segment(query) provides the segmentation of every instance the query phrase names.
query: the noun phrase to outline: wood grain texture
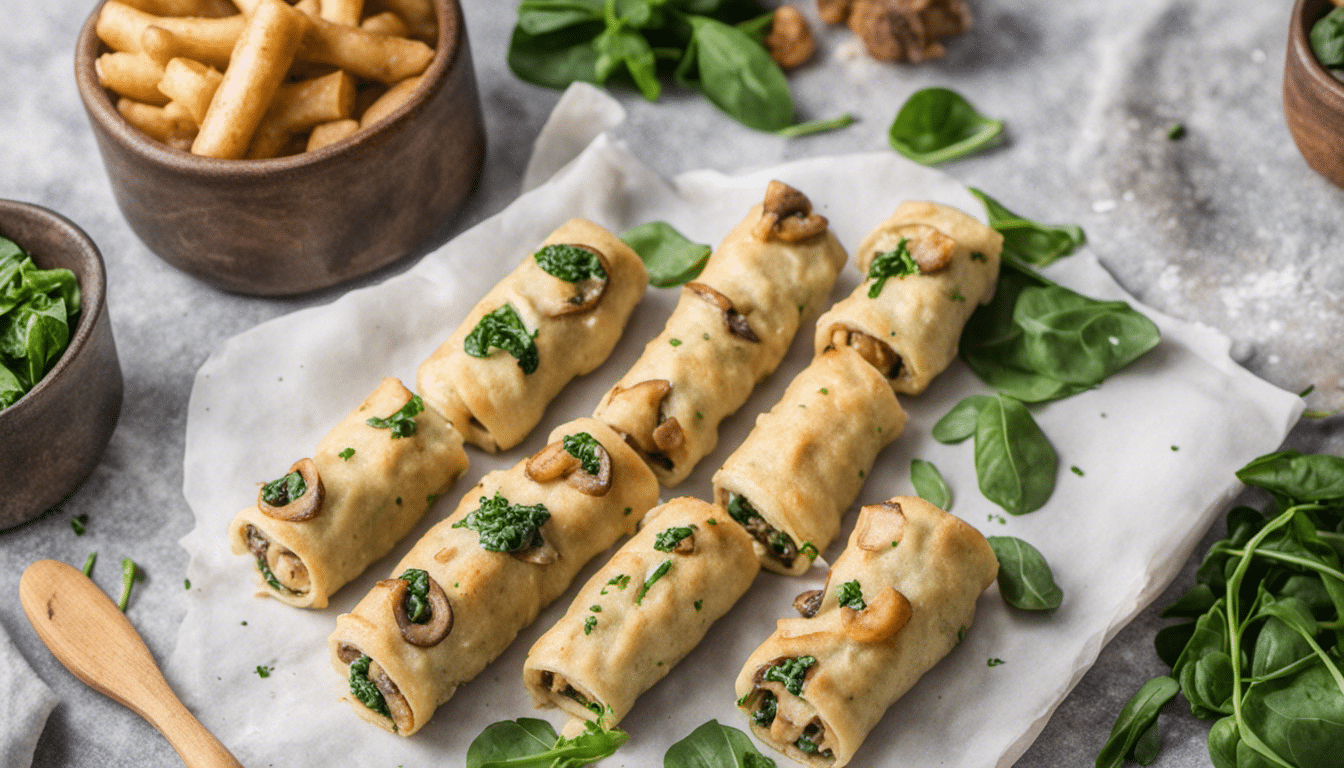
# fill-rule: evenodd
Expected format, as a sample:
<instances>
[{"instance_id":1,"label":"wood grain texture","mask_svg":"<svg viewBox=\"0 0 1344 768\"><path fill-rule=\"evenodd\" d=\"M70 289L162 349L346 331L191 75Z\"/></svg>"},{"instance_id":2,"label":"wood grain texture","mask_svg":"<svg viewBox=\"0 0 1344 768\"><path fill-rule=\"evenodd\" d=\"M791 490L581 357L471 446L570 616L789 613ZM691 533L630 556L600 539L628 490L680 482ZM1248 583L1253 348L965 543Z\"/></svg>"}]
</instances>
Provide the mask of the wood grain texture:
<instances>
[{"instance_id":1,"label":"wood grain texture","mask_svg":"<svg viewBox=\"0 0 1344 768\"><path fill-rule=\"evenodd\" d=\"M167 683L147 647L131 623L102 590L77 569L60 561L40 560L27 567L19 583L20 601L35 631L60 662L76 676L95 689L121 703L146 719L168 739L189 768L241 768L241 764L182 704Z\"/></svg>"},{"instance_id":2,"label":"wood grain texture","mask_svg":"<svg viewBox=\"0 0 1344 768\"><path fill-rule=\"evenodd\" d=\"M1308 165L1338 186L1344 187L1344 85L1320 64L1312 51L1309 38L1311 27L1334 6L1329 0L1297 0L1291 16L1283 89L1284 112L1289 130Z\"/></svg>"}]
</instances>

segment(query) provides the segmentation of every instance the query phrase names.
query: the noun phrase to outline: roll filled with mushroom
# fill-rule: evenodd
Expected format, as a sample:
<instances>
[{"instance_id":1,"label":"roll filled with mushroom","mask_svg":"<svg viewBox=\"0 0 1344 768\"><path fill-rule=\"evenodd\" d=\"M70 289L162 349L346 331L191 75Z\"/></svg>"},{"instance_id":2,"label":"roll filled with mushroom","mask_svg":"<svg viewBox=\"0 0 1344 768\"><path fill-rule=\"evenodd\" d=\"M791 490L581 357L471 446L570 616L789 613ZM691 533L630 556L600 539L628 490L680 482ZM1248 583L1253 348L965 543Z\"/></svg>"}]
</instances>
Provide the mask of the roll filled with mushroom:
<instances>
[{"instance_id":1,"label":"roll filled with mushroom","mask_svg":"<svg viewBox=\"0 0 1344 768\"><path fill-rule=\"evenodd\" d=\"M802 321L826 300L848 255L804 194L780 182L771 181L763 204L757 206L726 236L696 280L684 285L680 298L662 333L647 345L640 359L603 398L594 415L624 435L640 452L665 486L674 486L688 476L698 461L715 448L719 423L744 403L756 385L779 365Z\"/></svg>"},{"instance_id":2,"label":"roll filled with mushroom","mask_svg":"<svg viewBox=\"0 0 1344 768\"><path fill-rule=\"evenodd\" d=\"M252 556L268 594L296 607L325 608L331 595L386 553L419 522L438 496L446 492L469 467L461 435L441 416L429 409L396 378L385 378L374 392L320 441L313 456L294 463L286 474L262 486L256 505L240 511L228 526L232 552Z\"/></svg>"},{"instance_id":3,"label":"roll filled with mushroom","mask_svg":"<svg viewBox=\"0 0 1344 768\"><path fill-rule=\"evenodd\" d=\"M417 384L427 403L446 416L469 442L491 452L517 446L539 422L548 404L572 378L594 370L609 356L647 285L647 273L639 256L607 229L584 219L572 219L553 232L540 247L482 298L448 340L419 366Z\"/></svg>"},{"instance_id":4,"label":"roll filled with mushroom","mask_svg":"<svg viewBox=\"0 0 1344 768\"><path fill-rule=\"evenodd\" d=\"M832 347L849 346L856 350L886 377L895 393L918 394L956 357L961 332L974 309L992 299L998 275L1003 236L973 217L949 206L923 201L905 201L862 241L855 258L866 279L849 297L836 304L819 319L814 342L817 353Z\"/></svg>"},{"instance_id":5,"label":"roll filled with mushroom","mask_svg":"<svg viewBox=\"0 0 1344 768\"><path fill-rule=\"evenodd\" d=\"M563 618L534 644L524 665L524 682L540 706L557 706L579 719L592 720L603 714L606 727L614 726L630 711L639 696L660 680L701 641L711 626L747 592L760 568L749 535L726 519L721 508L690 497L679 497L652 510L639 531L581 589Z\"/></svg>"},{"instance_id":6,"label":"roll filled with mushroom","mask_svg":"<svg viewBox=\"0 0 1344 768\"><path fill-rule=\"evenodd\" d=\"M801 594L795 604L803 618L781 619L774 633L750 656L736 681L739 708L747 714L755 736L796 760L812 766L847 766L868 734L892 704L959 643L973 621L977 596L995 580L999 563L987 541L972 526L917 497L898 497L862 508L856 528L828 576L825 589Z\"/></svg>"},{"instance_id":7,"label":"roll filled with mushroom","mask_svg":"<svg viewBox=\"0 0 1344 768\"><path fill-rule=\"evenodd\" d=\"M437 708L509 646L541 609L563 593L586 562L629 533L657 502L658 482L637 454L608 427L592 419L578 419L552 431L549 445L508 470L489 473L469 492L452 515L429 530L392 571L396 578L382 581L347 614L340 615L329 641L334 668L349 681L351 703L362 718L405 736L422 728Z\"/></svg>"},{"instance_id":8,"label":"roll filled with mushroom","mask_svg":"<svg viewBox=\"0 0 1344 768\"><path fill-rule=\"evenodd\" d=\"M793 380L780 401L768 412L759 416L751 433L713 477L714 500L753 536L756 551L766 569L788 574L802 574L838 534L843 515L856 498L880 451L902 432L908 418L884 377L850 346L825 350Z\"/></svg>"}]
</instances>

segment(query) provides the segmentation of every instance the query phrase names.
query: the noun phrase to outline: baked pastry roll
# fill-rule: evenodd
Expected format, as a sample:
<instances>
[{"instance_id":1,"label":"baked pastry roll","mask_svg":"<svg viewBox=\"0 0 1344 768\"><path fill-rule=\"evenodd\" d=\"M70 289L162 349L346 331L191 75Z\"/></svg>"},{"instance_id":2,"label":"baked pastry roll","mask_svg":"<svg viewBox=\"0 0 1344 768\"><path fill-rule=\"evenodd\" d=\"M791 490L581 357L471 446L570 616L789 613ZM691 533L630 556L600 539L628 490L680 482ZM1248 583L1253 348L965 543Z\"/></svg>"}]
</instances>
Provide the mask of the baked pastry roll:
<instances>
[{"instance_id":1,"label":"baked pastry roll","mask_svg":"<svg viewBox=\"0 0 1344 768\"><path fill-rule=\"evenodd\" d=\"M262 487L257 505L240 511L228 526L232 552L252 556L269 594L295 607L325 608L331 595L386 553L418 523L437 497L447 491L469 466L462 438L454 428L394 378L385 378L373 393L320 441L312 458L297 461L284 476Z\"/></svg>"},{"instance_id":2,"label":"baked pastry roll","mask_svg":"<svg viewBox=\"0 0 1344 768\"><path fill-rule=\"evenodd\" d=\"M803 593L794 604L805 617L780 620L774 633L750 656L736 682L739 708L747 713L755 736L796 760L814 766L847 766L867 735L892 704L959 643L972 623L977 596L996 579L998 564L990 545L972 526L917 497L898 497L862 508L856 528L828 576L824 590Z\"/></svg>"},{"instance_id":3,"label":"baked pastry roll","mask_svg":"<svg viewBox=\"0 0 1344 768\"><path fill-rule=\"evenodd\" d=\"M572 219L553 232L540 247L480 300L456 331L418 369L417 384L426 401L453 423L468 442L491 452L517 446L539 422L548 404L571 379L594 370L609 356L647 285L647 273L639 256L615 235L599 225L583 219Z\"/></svg>"},{"instance_id":4,"label":"baked pastry roll","mask_svg":"<svg viewBox=\"0 0 1344 768\"><path fill-rule=\"evenodd\" d=\"M821 216L815 213L805 195L778 181L771 181L763 204L757 206L726 236L697 279L683 287L680 299L661 334L647 345L641 357L601 401L594 415L624 435L642 454L665 486L674 486L688 476L698 461L715 448L719 423L744 403L756 385L779 365L803 319L827 298L848 256Z\"/></svg>"},{"instance_id":5,"label":"baked pastry roll","mask_svg":"<svg viewBox=\"0 0 1344 768\"><path fill-rule=\"evenodd\" d=\"M524 665L524 682L540 706L558 706L577 718L593 720L605 712L605 726L614 726L630 711L639 696L660 680L701 641L712 624L732 607L750 587L760 567L749 536L725 517L724 510L697 499L682 496L651 510L642 527L581 589L563 618L535 642Z\"/></svg>"},{"instance_id":6,"label":"baked pastry roll","mask_svg":"<svg viewBox=\"0 0 1344 768\"><path fill-rule=\"evenodd\" d=\"M918 394L955 358L962 329L977 305L991 300L998 278L1002 236L970 215L949 206L923 201L906 201L862 241L856 256L861 274L870 276L848 297L835 305L818 320L814 344L817 353L833 346L852 346L885 375L896 393Z\"/></svg>"},{"instance_id":7,"label":"baked pastry roll","mask_svg":"<svg viewBox=\"0 0 1344 768\"><path fill-rule=\"evenodd\" d=\"M852 347L844 346L823 351L794 379L779 402L767 413L758 416L753 431L713 476L714 500L753 536L755 549L764 567L775 572L798 575L808 570L813 560L838 535L842 517L859 492L880 451L902 432L908 418L884 377Z\"/></svg>"},{"instance_id":8,"label":"baked pastry roll","mask_svg":"<svg viewBox=\"0 0 1344 768\"><path fill-rule=\"evenodd\" d=\"M467 494L453 514L429 530L392 571L397 578L380 581L350 613L339 616L329 643L333 665L351 683L351 702L361 717L402 735L412 735L428 721L435 709L508 647L544 606L564 592L585 563L634 529L645 513L657 503L658 482L637 454L608 427L592 419L578 419L552 431L549 446L507 470L491 472Z\"/></svg>"}]
</instances>

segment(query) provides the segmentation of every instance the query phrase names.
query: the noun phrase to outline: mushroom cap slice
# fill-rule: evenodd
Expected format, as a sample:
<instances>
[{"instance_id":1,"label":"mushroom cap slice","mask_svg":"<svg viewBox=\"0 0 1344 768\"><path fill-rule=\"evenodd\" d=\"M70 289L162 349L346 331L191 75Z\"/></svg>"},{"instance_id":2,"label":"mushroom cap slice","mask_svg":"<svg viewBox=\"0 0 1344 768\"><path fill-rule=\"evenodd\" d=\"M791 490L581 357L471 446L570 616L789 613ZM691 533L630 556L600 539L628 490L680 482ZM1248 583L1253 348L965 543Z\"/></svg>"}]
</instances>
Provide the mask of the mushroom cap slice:
<instances>
[{"instance_id":1,"label":"mushroom cap slice","mask_svg":"<svg viewBox=\"0 0 1344 768\"><path fill-rule=\"evenodd\" d=\"M937 272L948 267L951 263L956 246L956 241L936 228L926 224L911 224L899 229L898 234L906 239L906 246L911 257L919 267L921 273L926 274Z\"/></svg>"},{"instance_id":2,"label":"mushroom cap slice","mask_svg":"<svg viewBox=\"0 0 1344 768\"><path fill-rule=\"evenodd\" d=\"M604 295L610 282L611 266L604 254L597 249L585 244L569 243L571 247L577 248L593 254L599 261L606 277L600 278L593 277L574 282L575 294L565 301L548 307L547 314L552 317L559 317L587 312L596 307Z\"/></svg>"},{"instance_id":3,"label":"mushroom cap slice","mask_svg":"<svg viewBox=\"0 0 1344 768\"><path fill-rule=\"evenodd\" d=\"M872 510L862 517L864 527L858 534L856 544L861 550L887 552L892 548L892 543L900 541L903 537L906 518L899 503L892 501L885 501L866 506L862 510Z\"/></svg>"},{"instance_id":4,"label":"mushroom cap slice","mask_svg":"<svg viewBox=\"0 0 1344 768\"><path fill-rule=\"evenodd\" d=\"M753 228L752 235L763 242L775 239L789 243L795 243L826 232L828 228L828 219L814 212L810 201L802 192L777 180L772 180L767 188L761 217Z\"/></svg>"},{"instance_id":5,"label":"mushroom cap slice","mask_svg":"<svg viewBox=\"0 0 1344 768\"><path fill-rule=\"evenodd\" d=\"M846 635L857 642L864 643L880 643L892 637L909 621L912 611L909 601L901 592L892 587L888 587L862 609L858 610L848 607L841 607L841 624Z\"/></svg>"},{"instance_id":6,"label":"mushroom cap slice","mask_svg":"<svg viewBox=\"0 0 1344 768\"><path fill-rule=\"evenodd\" d=\"M405 732L412 730L414 725L414 716L409 704L397 686L379 664L376 660L372 660L369 665L368 678L378 689L383 696L396 729Z\"/></svg>"},{"instance_id":7,"label":"mushroom cap slice","mask_svg":"<svg viewBox=\"0 0 1344 768\"><path fill-rule=\"evenodd\" d=\"M453 610L447 596L434 578L431 575L428 579L428 589L426 597L430 610L430 618L426 623L418 624L411 621L406 609L406 601L411 585L404 579L388 579L379 582L379 586L383 586L392 590L392 610L403 639L412 645L423 648L433 647L449 635L453 626ZM369 677L372 679L372 668Z\"/></svg>"},{"instance_id":8,"label":"mushroom cap slice","mask_svg":"<svg viewBox=\"0 0 1344 768\"><path fill-rule=\"evenodd\" d=\"M824 590L820 589L813 589L801 593L793 600L793 606L803 618L813 618L819 610L824 594Z\"/></svg>"},{"instance_id":9,"label":"mushroom cap slice","mask_svg":"<svg viewBox=\"0 0 1344 768\"><path fill-rule=\"evenodd\" d=\"M838 325L831 332L831 347L847 346L852 347L860 356L888 379L894 379L899 376L903 365L901 357L885 342L862 331L848 329Z\"/></svg>"},{"instance_id":10,"label":"mushroom cap slice","mask_svg":"<svg viewBox=\"0 0 1344 768\"><path fill-rule=\"evenodd\" d=\"M535 482L545 482L563 477L569 485L582 493L592 496L603 496L610 490L612 479L612 465L611 458L605 447L598 443L594 446L594 454L600 463L597 474L590 474L583 469L582 462L564 448L563 441L555 441L529 459L525 467L525 475Z\"/></svg>"},{"instance_id":11,"label":"mushroom cap slice","mask_svg":"<svg viewBox=\"0 0 1344 768\"><path fill-rule=\"evenodd\" d=\"M725 325L731 334L747 341L760 343L760 338L752 329L746 317L739 312L728 297L707 284L693 281L686 283L685 288L697 296L719 309L722 314Z\"/></svg>"},{"instance_id":12,"label":"mushroom cap slice","mask_svg":"<svg viewBox=\"0 0 1344 768\"><path fill-rule=\"evenodd\" d=\"M302 495L281 506L274 506L265 500L264 491L259 491L257 506L262 513L272 518L290 522L300 522L313 518L321 512L324 495L324 488L316 466L311 458L306 458L296 461L285 474L298 472L306 487Z\"/></svg>"}]
</instances>

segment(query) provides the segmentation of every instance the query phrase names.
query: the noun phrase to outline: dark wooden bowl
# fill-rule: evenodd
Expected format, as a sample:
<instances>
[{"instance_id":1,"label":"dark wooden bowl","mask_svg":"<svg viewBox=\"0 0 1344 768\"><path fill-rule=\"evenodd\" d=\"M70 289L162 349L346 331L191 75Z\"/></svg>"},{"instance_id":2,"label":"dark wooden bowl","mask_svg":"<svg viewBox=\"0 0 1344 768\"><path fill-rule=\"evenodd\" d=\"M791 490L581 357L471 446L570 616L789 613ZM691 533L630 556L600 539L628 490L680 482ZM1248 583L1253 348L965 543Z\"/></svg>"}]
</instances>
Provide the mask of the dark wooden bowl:
<instances>
[{"instance_id":1,"label":"dark wooden bowl","mask_svg":"<svg viewBox=\"0 0 1344 768\"><path fill-rule=\"evenodd\" d=\"M455 214L476 184L484 157L485 133L464 22L458 0L434 0L440 21L436 53L417 93L383 122L323 149L289 157L261 160L226 160L196 156L154 141L124 120L97 79L93 63L106 48L94 33L101 2L82 28L75 55L76 84L92 125L116 200L131 227L157 255L180 269L226 290L265 296L297 294L337 284L368 273L411 253Z\"/></svg>"},{"instance_id":2,"label":"dark wooden bowl","mask_svg":"<svg viewBox=\"0 0 1344 768\"><path fill-rule=\"evenodd\" d=\"M1284 80L1283 100L1287 125L1299 149L1309 166L1338 186L1344 187L1344 85L1320 64L1312 51L1309 38L1311 27L1335 6L1328 0L1297 0L1291 16Z\"/></svg>"},{"instance_id":3,"label":"dark wooden bowl","mask_svg":"<svg viewBox=\"0 0 1344 768\"><path fill-rule=\"evenodd\" d=\"M106 303L106 283L103 263L97 247L82 230L60 215L39 206L0 200L0 233L18 243L40 268L63 267L74 271L82 294L81 312L68 347L53 369L27 394L0 414L0 529L9 528L36 517L68 496L97 465L113 432L122 402L123 382Z\"/></svg>"}]
</instances>

